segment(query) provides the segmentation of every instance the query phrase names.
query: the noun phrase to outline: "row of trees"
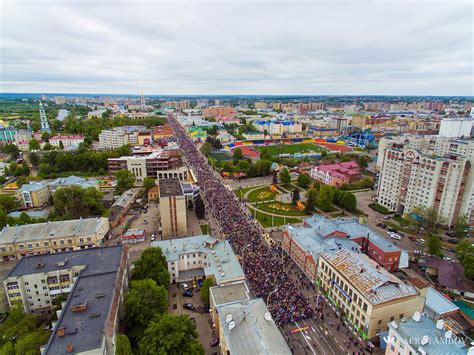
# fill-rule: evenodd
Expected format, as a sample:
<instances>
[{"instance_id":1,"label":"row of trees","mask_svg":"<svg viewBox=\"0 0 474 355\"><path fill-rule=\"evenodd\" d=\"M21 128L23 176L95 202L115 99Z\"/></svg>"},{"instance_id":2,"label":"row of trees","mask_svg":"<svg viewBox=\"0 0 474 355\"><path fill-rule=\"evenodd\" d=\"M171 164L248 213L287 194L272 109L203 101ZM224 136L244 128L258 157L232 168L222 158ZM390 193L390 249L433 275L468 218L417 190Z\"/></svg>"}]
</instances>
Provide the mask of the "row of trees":
<instances>
[{"instance_id":1,"label":"row of trees","mask_svg":"<svg viewBox=\"0 0 474 355\"><path fill-rule=\"evenodd\" d=\"M306 208L307 212L311 212L318 208L325 212L330 212L334 210L333 203L349 211L355 211L357 207L357 201L355 195L349 192L344 191L328 185L320 184L316 182L313 187L307 191L307 196Z\"/></svg>"},{"instance_id":2,"label":"row of trees","mask_svg":"<svg viewBox=\"0 0 474 355\"><path fill-rule=\"evenodd\" d=\"M141 257L134 265L130 287L125 296L125 329L126 335L119 336L116 349L118 355L131 355L132 353L149 354L204 354L204 350L198 339L198 335L194 325L186 315L174 316L167 313L168 303L168 295L169 275L166 260L160 248L148 248L143 253Z\"/></svg>"}]
</instances>

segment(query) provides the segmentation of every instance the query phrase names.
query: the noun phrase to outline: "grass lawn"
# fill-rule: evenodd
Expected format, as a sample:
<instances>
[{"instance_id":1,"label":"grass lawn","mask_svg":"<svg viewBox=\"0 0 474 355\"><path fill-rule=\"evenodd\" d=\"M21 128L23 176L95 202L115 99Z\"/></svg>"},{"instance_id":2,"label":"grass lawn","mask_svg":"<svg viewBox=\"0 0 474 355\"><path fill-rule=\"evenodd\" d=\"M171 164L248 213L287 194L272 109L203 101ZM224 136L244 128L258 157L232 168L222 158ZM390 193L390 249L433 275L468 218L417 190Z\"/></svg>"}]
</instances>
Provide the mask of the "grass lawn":
<instances>
[{"instance_id":1,"label":"grass lawn","mask_svg":"<svg viewBox=\"0 0 474 355\"><path fill-rule=\"evenodd\" d=\"M201 230L203 234L207 234L209 233L209 229L207 224L203 224L205 225L200 225Z\"/></svg>"},{"instance_id":2,"label":"grass lawn","mask_svg":"<svg viewBox=\"0 0 474 355\"><path fill-rule=\"evenodd\" d=\"M269 188L270 187L263 187L255 190L249 193L248 197L248 201L251 202L274 200L276 196L276 192L271 192Z\"/></svg>"},{"instance_id":3,"label":"grass lawn","mask_svg":"<svg viewBox=\"0 0 474 355\"><path fill-rule=\"evenodd\" d=\"M233 159L231 153L226 151L221 151L219 152L211 152L209 155L214 158L220 161L229 161Z\"/></svg>"},{"instance_id":4,"label":"grass lawn","mask_svg":"<svg viewBox=\"0 0 474 355\"><path fill-rule=\"evenodd\" d=\"M273 222L274 222L273 226L279 226L285 224L290 224L301 223L302 219L297 218L293 218L287 217L289 218L278 217L274 216L276 217L273 217ZM272 227L272 218L270 215L267 215L257 211L256 215L256 219L266 228L268 227Z\"/></svg>"},{"instance_id":5,"label":"grass lawn","mask_svg":"<svg viewBox=\"0 0 474 355\"><path fill-rule=\"evenodd\" d=\"M325 149L314 144L310 143L302 143L298 144L287 144L283 145L261 146L255 148L260 151L264 148L267 148L270 155L286 154L305 153L313 151L316 152L321 152L325 151Z\"/></svg>"},{"instance_id":6,"label":"grass lawn","mask_svg":"<svg viewBox=\"0 0 474 355\"><path fill-rule=\"evenodd\" d=\"M254 206L263 211L270 212L277 214L292 216L299 216L306 215L306 213L297 209L295 205L277 202L269 202L271 203L266 203L255 205ZM274 206L273 208L271 207Z\"/></svg>"},{"instance_id":7,"label":"grass lawn","mask_svg":"<svg viewBox=\"0 0 474 355\"><path fill-rule=\"evenodd\" d=\"M253 189L258 188L254 186L255 187L247 187L240 189L238 188L233 190L238 198L240 198L244 196L247 192Z\"/></svg>"}]
</instances>

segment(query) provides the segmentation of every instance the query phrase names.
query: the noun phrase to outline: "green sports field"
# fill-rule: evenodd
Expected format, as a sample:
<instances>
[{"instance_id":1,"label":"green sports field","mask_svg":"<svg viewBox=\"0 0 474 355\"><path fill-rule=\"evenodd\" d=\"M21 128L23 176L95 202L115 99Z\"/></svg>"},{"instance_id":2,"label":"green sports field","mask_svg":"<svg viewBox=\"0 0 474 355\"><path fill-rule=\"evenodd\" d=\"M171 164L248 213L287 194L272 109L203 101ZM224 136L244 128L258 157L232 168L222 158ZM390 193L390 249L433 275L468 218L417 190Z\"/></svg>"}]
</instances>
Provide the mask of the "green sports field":
<instances>
[{"instance_id":1,"label":"green sports field","mask_svg":"<svg viewBox=\"0 0 474 355\"><path fill-rule=\"evenodd\" d=\"M260 151L265 148L267 149L270 155L287 154L303 153L314 152L321 152L325 151L325 149L314 144L310 143L300 143L298 144L291 144L264 146L259 146L254 148Z\"/></svg>"}]
</instances>

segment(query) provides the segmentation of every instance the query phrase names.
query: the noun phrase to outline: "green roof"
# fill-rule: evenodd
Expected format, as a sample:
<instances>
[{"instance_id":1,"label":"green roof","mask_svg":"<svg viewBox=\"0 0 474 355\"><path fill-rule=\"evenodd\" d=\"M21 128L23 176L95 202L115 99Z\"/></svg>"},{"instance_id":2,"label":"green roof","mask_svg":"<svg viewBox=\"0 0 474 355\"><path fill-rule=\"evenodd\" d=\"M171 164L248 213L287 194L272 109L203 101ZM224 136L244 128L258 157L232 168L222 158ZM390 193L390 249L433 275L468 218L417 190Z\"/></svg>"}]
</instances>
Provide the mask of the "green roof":
<instances>
[{"instance_id":1,"label":"green roof","mask_svg":"<svg viewBox=\"0 0 474 355\"><path fill-rule=\"evenodd\" d=\"M453 301L454 304L459 307L461 311L469 317L469 318L474 319L474 309L465 302L460 300L456 300L458 301Z\"/></svg>"}]
</instances>

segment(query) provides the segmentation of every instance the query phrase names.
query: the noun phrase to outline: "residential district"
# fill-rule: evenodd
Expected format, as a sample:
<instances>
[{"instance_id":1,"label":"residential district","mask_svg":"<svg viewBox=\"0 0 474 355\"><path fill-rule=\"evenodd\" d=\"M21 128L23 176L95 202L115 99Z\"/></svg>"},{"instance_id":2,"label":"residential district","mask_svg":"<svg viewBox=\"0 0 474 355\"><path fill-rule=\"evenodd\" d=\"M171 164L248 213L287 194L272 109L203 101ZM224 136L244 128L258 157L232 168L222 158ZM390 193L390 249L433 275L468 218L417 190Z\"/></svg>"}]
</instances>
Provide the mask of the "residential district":
<instances>
[{"instance_id":1,"label":"residential district","mask_svg":"<svg viewBox=\"0 0 474 355\"><path fill-rule=\"evenodd\" d=\"M21 95L0 100L0 278L3 283L0 352L7 354L252 354L474 354L474 152L472 99L420 97L244 97L73 96Z\"/></svg>"}]
</instances>

